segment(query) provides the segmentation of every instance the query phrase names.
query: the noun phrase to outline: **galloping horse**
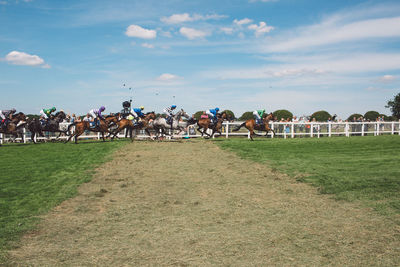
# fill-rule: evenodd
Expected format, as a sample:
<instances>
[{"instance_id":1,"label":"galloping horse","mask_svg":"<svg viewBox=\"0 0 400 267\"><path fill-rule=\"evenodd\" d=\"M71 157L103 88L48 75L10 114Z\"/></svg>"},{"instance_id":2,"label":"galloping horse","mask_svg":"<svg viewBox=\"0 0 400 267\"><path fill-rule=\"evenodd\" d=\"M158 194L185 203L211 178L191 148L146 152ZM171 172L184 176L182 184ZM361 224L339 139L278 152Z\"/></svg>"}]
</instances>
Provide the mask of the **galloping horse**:
<instances>
[{"instance_id":1,"label":"galloping horse","mask_svg":"<svg viewBox=\"0 0 400 267\"><path fill-rule=\"evenodd\" d=\"M50 118L46 124L46 125L42 126L41 122L36 118L33 119L28 122L27 125L28 128L31 133L31 139L33 143L36 143L34 138L38 133L41 137L45 137L44 136L43 132L56 132L60 133L57 139L62 133L66 134L66 130L61 130L59 124L66 118L66 114L62 111L60 111Z\"/></svg>"},{"instance_id":2,"label":"galloping horse","mask_svg":"<svg viewBox=\"0 0 400 267\"><path fill-rule=\"evenodd\" d=\"M96 127L91 127L89 121L84 121L76 122L68 126L68 128L67 132L70 133L71 128L75 125L75 130L73 134L71 134L67 140L64 142L66 143L70 141L72 137L75 137L75 142L77 145L78 137L81 135L86 131L99 132L102 134L102 138L104 142L105 140L104 133L108 133L111 134L109 127L113 125L118 123L118 116L114 115L110 115L105 117L105 119L100 119L99 121L99 125L94 126Z\"/></svg>"},{"instance_id":3,"label":"galloping horse","mask_svg":"<svg viewBox=\"0 0 400 267\"><path fill-rule=\"evenodd\" d=\"M238 131L241 127L245 126L250 132L250 137L253 142L253 136L254 134L259 135L254 132L254 130L262 131L266 131L266 137L270 131L275 135L275 134L274 130L269 127L269 121L272 120L276 120L276 117L272 114L274 113L271 113L269 114L263 118L263 124L256 124L255 120L254 119L250 119L233 129L233 131Z\"/></svg>"},{"instance_id":4,"label":"galloping horse","mask_svg":"<svg viewBox=\"0 0 400 267\"><path fill-rule=\"evenodd\" d=\"M132 120L127 119L123 118L116 123L118 127L117 129L112 132L109 136L112 134L113 135L112 139L117 136L118 133L125 129L127 129L130 135L130 138L133 142L133 138L132 133L133 129L144 129L149 136L151 136L151 135L148 129L149 123L150 121L155 119L156 115L154 111L153 112L149 112L145 114L144 118L137 124L135 125Z\"/></svg>"},{"instance_id":5,"label":"galloping horse","mask_svg":"<svg viewBox=\"0 0 400 267\"><path fill-rule=\"evenodd\" d=\"M6 127L7 128L0 127L0 133L13 135L13 140L14 142L17 137L18 139L18 134L21 136L22 140L23 143L24 139L24 135L22 129L23 129L25 125L26 117L24 113L20 112L19 113L12 115L11 120Z\"/></svg>"},{"instance_id":6,"label":"galloping horse","mask_svg":"<svg viewBox=\"0 0 400 267\"><path fill-rule=\"evenodd\" d=\"M173 118L172 124L168 123L166 119L162 117L159 117L154 120L150 125L155 131L158 139L159 135L161 129L161 135L166 134L166 130L169 129L173 131L174 130L179 130L179 133L183 131L190 125L196 123L196 121L195 120L191 118L189 119L189 115L182 109L176 113ZM190 120L186 121L179 121L183 117L188 119Z\"/></svg>"},{"instance_id":7,"label":"galloping horse","mask_svg":"<svg viewBox=\"0 0 400 267\"><path fill-rule=\"evenodd\" d=\"M231 120L231 116L226 112L225 111L219 114L218 113L217 121L211 128L210 126L211 122L210 118L202 118L197 122L198 128L197 130L201 133L201 137L204 134L208 135L211 139L213 137L215 133L219 133L220 135L222 134L220 130L221 130L223 121L226 120ZM208 128L209 129L212 129L212 133L211 135L207 133ZM203 131L200 130L203 129Z\"/></svg>"}]
</instances>

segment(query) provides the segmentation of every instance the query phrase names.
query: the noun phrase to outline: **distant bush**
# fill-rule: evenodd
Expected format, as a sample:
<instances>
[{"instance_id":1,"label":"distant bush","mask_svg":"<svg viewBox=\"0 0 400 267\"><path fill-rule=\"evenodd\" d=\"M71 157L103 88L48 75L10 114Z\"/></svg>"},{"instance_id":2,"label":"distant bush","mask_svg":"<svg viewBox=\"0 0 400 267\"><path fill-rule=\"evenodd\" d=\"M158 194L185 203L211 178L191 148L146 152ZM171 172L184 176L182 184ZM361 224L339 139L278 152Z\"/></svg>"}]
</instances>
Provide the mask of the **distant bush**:
<instances>
[{"instance_id":1,"label":"distant bush","mask_svg":"<svg viewBox=\"0 0 400 267\"><path fill-rule=\"evenodd\" d=\"M371 121L376 121L376 118L380 115L379 112L375 111L369 111L364 114L364 118Z\"/></svg>"},{"instance_id":2,"label":"distant bush","mask_svg":"<svg viewBox=\"0 0 400 267\"><path fill-rule=\"evenodd\" d=\"M248 111L244 113L243 113L241 117L240 116L239 120L244 121L251 119L255 118L254 117L253 113L252 111Z\"/></svg>"},{"instance_id":3,"label":"distant bush","mask_svg":"<svg viewBox=\"0 0 400 267\"><path fill-rule=\"evenodd\" d=\"M350 121L354 121L354 117L357 121L358 118L363 117L363 115L356 113L355 114L351 114L348 118L347 120Z\"/></svg>"},{"instance_id":4,"label":"distant bush","mask_svg":"<svg viewBox=\"0 0 400 267\"><path fill-rule=\"evenodd\" d=\"M287 118L292 119L293 115L290 111L282 109L283 110L277 110L273 112L273 115L278 119L276 120L281 120L282 118L286 120Z\"/></svg>"},{"instance_id":5,"label":"distant bush","mask_svg":"<svg viewBox=\"0 0 400 267\"><path fill-rule=\"evenodd\" d=\"M315 118L316 120L317 121L321 122L328 121L332 116L326 111L321 110L323 111L318 111L313 113L311 116L311 120Z\"/></svg>"}]
</instances>

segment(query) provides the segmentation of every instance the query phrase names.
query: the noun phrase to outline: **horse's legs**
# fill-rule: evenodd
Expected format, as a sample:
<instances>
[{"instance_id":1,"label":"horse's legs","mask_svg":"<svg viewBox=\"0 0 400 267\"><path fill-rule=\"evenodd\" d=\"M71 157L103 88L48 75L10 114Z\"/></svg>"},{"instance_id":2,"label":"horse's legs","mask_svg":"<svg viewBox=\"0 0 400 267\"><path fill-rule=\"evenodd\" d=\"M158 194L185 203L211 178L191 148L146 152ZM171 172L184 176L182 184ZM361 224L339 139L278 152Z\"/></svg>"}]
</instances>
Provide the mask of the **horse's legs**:
<instances>
[{"instance_id":1,"label":"horse's legs","mask_svg":"<svg viewBox=\"0 0 400 267\"><path fill-rule=\"evenodd\" d=\"M254 133L254 130L252 129L250 129L250 137L251 141L254 141L253 137Z\"/></svg>"}]
</instances>

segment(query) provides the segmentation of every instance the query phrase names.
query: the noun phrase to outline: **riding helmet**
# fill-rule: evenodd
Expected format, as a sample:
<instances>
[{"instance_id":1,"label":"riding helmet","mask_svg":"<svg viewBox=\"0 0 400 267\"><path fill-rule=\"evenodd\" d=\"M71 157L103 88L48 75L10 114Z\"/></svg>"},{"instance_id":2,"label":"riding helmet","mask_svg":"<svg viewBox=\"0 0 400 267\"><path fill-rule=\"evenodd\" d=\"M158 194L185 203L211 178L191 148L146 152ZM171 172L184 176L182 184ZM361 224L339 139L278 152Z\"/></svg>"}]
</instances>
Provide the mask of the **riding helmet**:
<instances>
[{"instance_id":1,"label":"riding helmet","mask_svg":"<svg viewBox=\"0 0 400 267\"><path fill-rule=\"evenodd\" d=\"M54 107L51 108L52 111L56 111L56 108Z\"/></svg>"},{"instance_id":2,"label":"riding helmet","mask_svg":"<svg viewBox=\"0 0 400 267\"><path fill-rule=\"evenodd\" d=\"M103 107L102 105L99 110L102 111L106 110L105 109L104 105Z\"/></svg>"},{"instance_id":3,"label":"riding helmet","mask_svg":"<svg viewBox=\"0 0 400 267\"><path fill-rule=\"evenodd\" d=\"M217 111L219 111L219 108L217 107L214 109Z\"/></svg>"},{"instance_id":4,"label":"riding helmet","mask_svg":"<svg viewBox=\"0 0 400 267\"><path fill-rule=\"evenodd\" d=\"M14 109L13 107L11 110L12 113L15 113L16 111L15 107Z\"/></svg>"},{"instance_id":5,"label":"riding helmet","mask_svg":"<svg viewBox=\"0 0 400 267\"><path fill-rule=\"evenodd\" d=\"M177 106L176 105L172 105L171 108L175 109Z\"/></svg>"},{"instance_id":6,"label":"riding helmet","mask_svg":"<svg viewBox=\"0 0 400 267\"><path fill-rule=\"evenodd\" d=\"M144 110L144 106L141 106L140 109L143 110Z\"/></svg>"}]
</instances>

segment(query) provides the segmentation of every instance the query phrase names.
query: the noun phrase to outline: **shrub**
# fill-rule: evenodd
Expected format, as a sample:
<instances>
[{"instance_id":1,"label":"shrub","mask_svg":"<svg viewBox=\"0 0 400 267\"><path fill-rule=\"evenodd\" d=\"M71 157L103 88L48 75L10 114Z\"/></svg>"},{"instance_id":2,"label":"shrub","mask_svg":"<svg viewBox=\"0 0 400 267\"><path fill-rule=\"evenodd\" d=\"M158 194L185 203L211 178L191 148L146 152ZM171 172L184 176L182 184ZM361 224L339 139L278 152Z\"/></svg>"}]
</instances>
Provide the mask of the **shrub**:
<instances>
[{"instance_id":1,"label":"shrub","mask_svg":"<svg viewBox=\"0 0 400 267\"><path fill-rule=\"evenodd\" d=\"M321 122L328 121L332 116L326 111L321 110L323 111L318 111L313 113L310 118L311 120L315 118L317 122L318 121Z\"/></svg>"},{"instance_id":2,"label":"shrub","mask_svg":"<svg viewBox=\"0 0 400 267\"><path fill-rule=\"evenodd\" d=\"M379 112L375 111L369 111L364 114L364 118L371 121L376 121L376 119L379 115Z\"/></svg>"},{"instance_id":3,"label":"shrub","mask_svg":"<svg viewBox=\"0 0 400 267\"><path fill-rule=\"evenodd\" d=\"M254 117L253 113L252 111L248 111L244 113L243 113L241 117L240 116L239 120L244 121L251 119L255 118Z\"/></svg>"},{"instance_id":4,"label":"shrub","mask_svg":"<svg viewBox=\"0 0 400 267\"><path fill-rule=\"evenodd\" d=\"M364 117L360 114L356 113L351 115L350 115L347 120L350 121L354 121L354 116L356 119L356 120L361 117Z\"/></svg>"},{"instance_id":5,"label":"shrub","mask_svg":"<svg viewBox=\"0 0 400 267\"><path fill-rule=\"evenodd\" d=\"M273 112L273 114L277 119L278 121L282 119L282 118L286 120L287 118L292 119L293 115L290 111L282 109L283 110L277 110Z\"/></svg>"}]
</instances>

